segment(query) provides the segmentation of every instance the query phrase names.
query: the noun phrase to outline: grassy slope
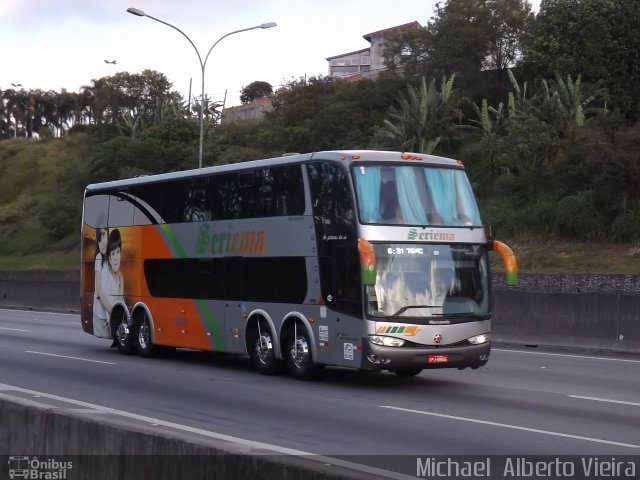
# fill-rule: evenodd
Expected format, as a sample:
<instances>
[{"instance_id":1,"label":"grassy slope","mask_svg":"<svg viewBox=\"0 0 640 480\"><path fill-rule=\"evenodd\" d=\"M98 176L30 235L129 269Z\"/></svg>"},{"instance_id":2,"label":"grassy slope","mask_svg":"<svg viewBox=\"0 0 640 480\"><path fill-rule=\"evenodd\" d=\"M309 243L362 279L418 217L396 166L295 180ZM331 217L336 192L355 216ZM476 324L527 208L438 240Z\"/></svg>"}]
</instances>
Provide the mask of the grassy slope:
<instances>
[{"instance_id":1,"label":"grassy slope","mask_svg":"<svg viewBox=\"0 0 640 480\"><path fill-rule=\"evenodd\" d=\"M0 269L14 270L37 269L74 269L79 267L79 233L56 239L41 223L39 217L45 203L63 200L81 203L81 187L75 184L73 180L81 178L88 152L87 138L81 135L60 140L36 142L23 139L0 141ZM67 220L80 227L80 217Z\"/></svg>"},{"instance_id":2,"label":"grassy slope","mask_svg":"<svg viewBox=\"0 0 640 480\"><path fill-rule=\"evenodd\" d=\"M88 156L88 139L81 134L60 140L37 142L21 139L0 141L0 270L15 270L46 269L55 270L76 269L80 268L79 233L80 219L70 219L78 225L78 231L56 240L39 221L38 216L43 203L51 199L66 198L81 203L82 178L86 178L86 160ZM579 242L528 236L515 238L497 238L506 243L514 250L521 272L550 273L609 273L640 274L640 244L617 244L609 242ZM495 270L500 270L500 259L492 254Z\"/></svg>"},{"instance_id":3,"label":"grassy slope","mask_svg":"<svg viewBox=\"0 0 640 480\"><path fill-rule=\"evenodd\" d=\"M623 274L640 274L640 244L630 244L607 242L585 242L571 241L530 236L502 240L511 247L518 261L520 272L539 273L569 273L573 274L594 273ZM501 270L498 257L494 254L492 260L495 270Z\"/></svg>"}]
</instances>

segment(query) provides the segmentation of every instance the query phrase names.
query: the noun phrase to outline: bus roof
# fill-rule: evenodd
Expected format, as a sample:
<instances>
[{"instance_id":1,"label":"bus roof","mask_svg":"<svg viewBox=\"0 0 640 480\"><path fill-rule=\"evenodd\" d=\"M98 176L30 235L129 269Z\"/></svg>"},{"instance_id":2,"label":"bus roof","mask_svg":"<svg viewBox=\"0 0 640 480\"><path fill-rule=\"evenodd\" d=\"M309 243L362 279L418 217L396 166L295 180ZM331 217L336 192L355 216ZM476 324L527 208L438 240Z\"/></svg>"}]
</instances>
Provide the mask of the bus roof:
<instances>
[{"instance_id":1,"label":"bus roof","mask_svg":"<svg viewBox=\"0 0 640 480\"><path fill-rule=\"evenodd\" d=\"M301 163L319 159L350 163L355 162L397 162L418 163L461 168L461 162L449 158L424 154L403 152L365 150L337 150L335 151L324 151L302 154L295 153L266 159L254 160L222 165L152 175L148 175L88 185L86 190L97 190L115 188L141 184L160 182L168 180L186 179L220 173L269 167L276 165L283 165Z\"/></svg>"}]
</instances>

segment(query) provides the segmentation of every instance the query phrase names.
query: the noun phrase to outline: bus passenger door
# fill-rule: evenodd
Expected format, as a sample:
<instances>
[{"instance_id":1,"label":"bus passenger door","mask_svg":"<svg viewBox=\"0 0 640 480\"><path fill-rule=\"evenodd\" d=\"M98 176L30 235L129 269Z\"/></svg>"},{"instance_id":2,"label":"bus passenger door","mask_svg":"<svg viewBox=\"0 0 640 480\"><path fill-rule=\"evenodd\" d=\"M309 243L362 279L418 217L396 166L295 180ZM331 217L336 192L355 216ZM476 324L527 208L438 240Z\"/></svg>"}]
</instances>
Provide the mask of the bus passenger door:
<instances>
[{"instance_id":1,"label":"bus passenger door","mask_svg":"<svg viewBox=\"0 0 640 480\"><path fill-rule=\"evenodd\" d=\"M318 162L307 165L310 183L312 205L317 243L318 263L320 276L321 296L325 307L320 317L317 337L322 344L319 347L319 359L330 363L358 368L361 364L362 340L362 289L359 279L359 260L357 248L357 230L354 200L346 171L339 165L328 162Z\"/></svg>"}]
</instances>

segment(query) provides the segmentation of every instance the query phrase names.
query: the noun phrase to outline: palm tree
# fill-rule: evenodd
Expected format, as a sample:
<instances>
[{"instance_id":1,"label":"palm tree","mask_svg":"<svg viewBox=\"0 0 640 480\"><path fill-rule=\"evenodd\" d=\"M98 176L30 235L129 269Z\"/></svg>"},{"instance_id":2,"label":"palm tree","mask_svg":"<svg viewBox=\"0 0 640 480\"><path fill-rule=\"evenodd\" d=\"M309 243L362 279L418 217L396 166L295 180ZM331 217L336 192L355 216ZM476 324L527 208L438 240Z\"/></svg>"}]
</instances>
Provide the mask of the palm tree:
<instances>
[{"instance_id":1,"label":"palm tree","mask_svg":"<svg viewBox=\"0 0 640 480\"><path fill-rule=\"evenodd\" d=\"M550 85L546 80L542 80L542 90L539 96L539 106L540 118L550 124L558 137L562 137L566 129L573 126L580 127L584 125L588 114L606 112L605 108L596 108L591 106L596 100L603 99L607 97L607 89L603 87L602 79L592 85L582 84L580 74L575 81L568 74L565 82L557 72L555 78L555 84Z\"/></svg>"},{"instance_id":2,"label":"palm tree","mask_svg":"<svg viewBox=\"0 0 640 480\"><path fill-rule=\"evenodd\" d=\"M500 173L500 169L497 163L498 145L508 119L503 103L499 104L497 109L488 105L487 99L483 99L481 107L475 104L472 104L477 120L472 119L469 126L472 130L473 144L473 148L478 150L482 153L482 157L487 159L489 168L490 177L493 178Z\"/></svg>"},{"instance_id":3,"label":"palm tree","mask_svg":"<svg viewBox=\"0 0 640 480\"><path fill-rule=\"evenodd\" d=\"M520 85L514 75L511 69L507 69L508 76L513 89L513 91L508 93L508 114L509 118L514 120L520 118L530 116L534 110L532 99L528 98L527 81Z\"/></svg>"},{"instance_id":4,"label":"palm tree","mask_svg":"<svg viewBox=\"0 0 640 480\"><path fill-rule=\"evenodd\" d=\"M6 95L6 91L0 90L0 137L8 135L9 131L10 122L8 110L6 107L7 100Z\"/></svg>"},{"instance_id":5,"label":"palm tree","mask_svg":"<svg viewBox=\"0 0 640 480\"><path fill-rule=\"evenodd\" d=\"M134 138L139 129L144 128L144 119L142 114L137 114L132 110L120 114L116 120L115 124L124 136L128 136Z\"/></svg>"},{"instance_id":6,"label":"palm tree","mask_svg":"<svg viewBox=\"0 0 640 480\"><path fill-rule=\"evenodd\" d=\"M434 153L439 143L445 134L447 129L453 124L452 107L454 74L449 79L444 75L441 81L440 89L436 89L436 82L433 77L427 87L426 78L422 77L419 89L408 84L406 95L401 93L398 99L400 108L390 107L389 118L384 120L383 134L390 138L404 151L412 151L430 154Z\"/></svg>"},{"instance_id":7,"label":"palm tree","mask_svg":"<svg viewBox=\"0 0 640 480\"><path fill-rule=\"evenodd\" d=\"M68 92L63 89L61 93L55 95L53 103L53 117L51 123L58 131L60 136L64 136L65 133L73 124L75 116L76 100L76 94L72 92Z\"/></svg>"},{"instance_id":8,"label":"palm tree","mask_svg":"<svg viewBox=\"0 0 640 480\"><path fill-rule=\"evenodd\" d=\"M6 104L7 112L7 116L10 123L13 116L13 134L16 138L21 124L22 124L22 130L25 131L27 126L27 121L29 106L29 94L24 89L16 90L11 89L6 92L9 92L7 106Z\"/></svg>"},{"instance_id":9,"label":"palm tree","mask_svg":"<svg viewBox=\"0 0 640 480\"><path fill-rule=\"evenodd\" d=\"M94 116L93 100L94 96L92 87L88 86L83 86L79 94L75 94L74 124L90 124L93 122L95 115Z\"/></svg>"}]
</instances>

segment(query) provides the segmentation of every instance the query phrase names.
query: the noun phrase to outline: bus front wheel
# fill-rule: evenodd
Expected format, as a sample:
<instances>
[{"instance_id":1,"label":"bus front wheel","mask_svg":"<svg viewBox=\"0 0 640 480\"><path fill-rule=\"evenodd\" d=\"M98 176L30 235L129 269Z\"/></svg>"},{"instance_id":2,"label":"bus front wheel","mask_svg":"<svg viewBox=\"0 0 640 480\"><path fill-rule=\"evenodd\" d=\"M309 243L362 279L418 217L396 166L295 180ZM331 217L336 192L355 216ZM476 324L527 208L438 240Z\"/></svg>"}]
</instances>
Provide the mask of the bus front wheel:
<instances>
[{"instance_id":1,"label":"bus front wheel","mask_svg":"<svg viewBox=\"0 0 640 480\"><path fill-rule=\"evenodd\" d=\"M308 380L313 378L318 373L320 366L315 364L312 356L310 339L305 327L302 325L297 325L296 332L290 338L287 347L287 366L290 373L293 377L302 380Z\"/></svg>"}]
</instances>

